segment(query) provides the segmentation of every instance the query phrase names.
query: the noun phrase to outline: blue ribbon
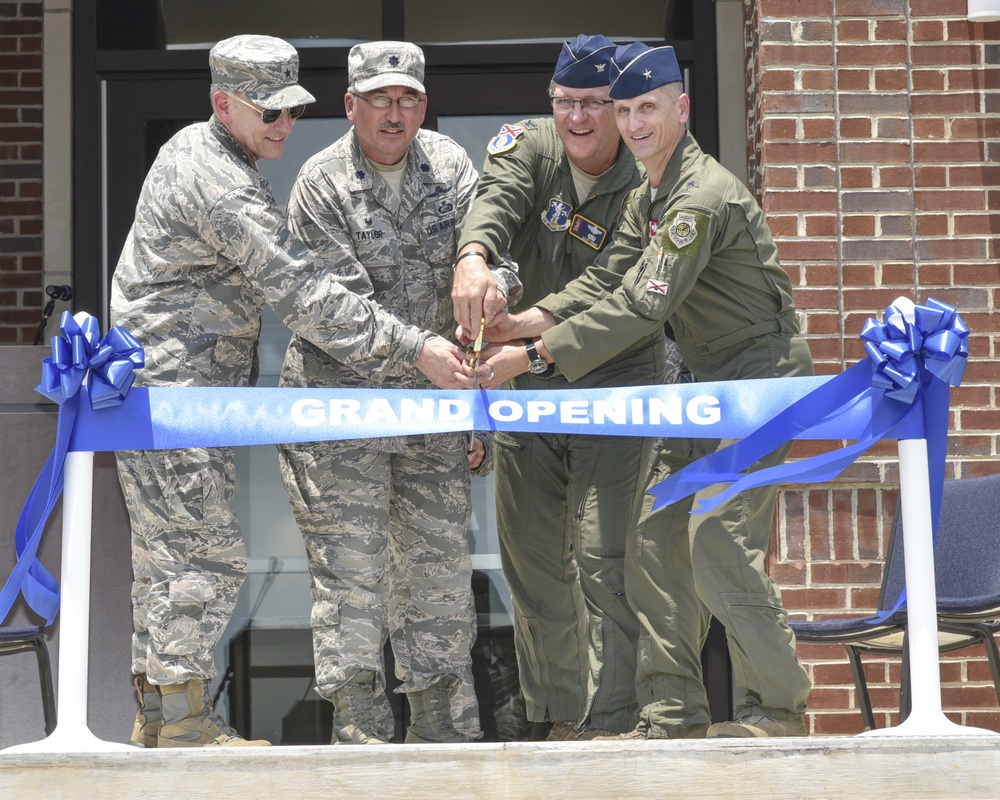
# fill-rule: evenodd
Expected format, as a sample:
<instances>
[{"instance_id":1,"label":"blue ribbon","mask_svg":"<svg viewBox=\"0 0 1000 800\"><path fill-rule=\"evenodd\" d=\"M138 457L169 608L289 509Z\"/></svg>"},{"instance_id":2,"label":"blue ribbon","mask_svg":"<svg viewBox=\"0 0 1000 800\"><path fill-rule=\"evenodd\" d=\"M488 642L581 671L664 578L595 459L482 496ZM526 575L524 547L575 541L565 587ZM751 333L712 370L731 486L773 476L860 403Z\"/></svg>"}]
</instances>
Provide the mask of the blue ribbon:
<instances>
[{"instance_id":1,"label":"blue ribbon","mask_svg":"<svg viewBox=\"0 0 1000 800\"><path fill-rule=\"evenodd\" d=\"M902 298L886 308L884 323L868 318L861 335L868 358L861 361L789 407L742 440L694 462L650 489L656 510L717 483L730 483L729 488L710 498L701 498L692 513L708 512L740 492L765 485L830 481L877 442L885 438L927 438L933 534L936 538L944 477L949 411L949 388L960 384L968 358L968 329L954 308L931 298L925 306L915 306ZM847 408L870 388L874 388L870 423L855 444L796 462L788 462L747 474L743 471L817 422L840 409ZM895 608L905 603L905 590Z\"/></svg>"},{"instance_id":2,"label":"blue ribbon","mask_svg":"<svg viewBox=\"0 0 1000 800\"><path fill-rule=\"evenodd\" d=\"M61 317L60 335L52 338L52 355L43 361L41 382L35 389L59 404L56 442L41 471L20 514L15 531L16 565L0 593L0 622L6 618L19 592L34 612L51 624L59 608L59 585L36 557L45 526L63 488L64 464L80 405L79 399L86 382L89 386L88 397L92 408L110 408L122 403L134 381L134 370L144 365L142 346L122 328L116 326L101 340L98 321L83 312L74 317L66 310Z\"/></svg>"},{"instance_id":3,"label":"blue ribbon","mask_svg":"<svg viewBox=\"0 0 1000 800\"><path fill-rule=\"evenodd\" d=\"M829 481L881 438L927 438L935 529L944 474L949 387L960 383L967 358L968 331L955 309L932 299L924 307L901 300L887 308L883 325L868 319L862 334L868 358L839 375L694 384L577 390L451 392L432 390L323 389L186 387L132 388L135 370L144 364L141 345L118 326L100 341L97 321L87 315L63 315L60 338L52 338L52 357L45 360L39 391L60 404L56 445L26 503L16 530L17 566L0 595L0 621L21 590L32 609L51 622L58 608L58 586L36 559L39 537L61 489L66 452L248 445L479 430L743 439L694 463L651 489L657 509L716 483L733 484L723 494L702 501L699 511L707 511L740 491L777 482ZM745 474L753 463L793 438L856 440L854 444L820 456Z\"/></svg>"},{"instance_id":4,"label":"blue ribbon","mask_svg":"<svg viewBox=\"0 0 1000 800\"><path fill-rule=\"evenodd\" d=\"M934 519L939 511L948 421L948 386L959 386L968 356L968 329L954 308L931 298L926 306L914 306L901 299L887 308L884 324L868 319L861 334L868 357L780 412L742 440L698 460L650 489L656 510L719 482L731 484L730 488L710 498L699 498L698 513L708 512L741 491L782 482L811 482L831 480L882 438L928 438ZM812 426L843 413L867 393L873 387L871 420L855 444L829 453L744 474L752 464L796 437L801 439Z\"/></svg>"},{"instance_id":5,"label":"blue ribbon","mask_svg":"<svg viewBox=\"0 0 1000 800\"><path fill-rule=\"evenodd\" d=\"M272 444L487 430L536 433L729 438L741 438L753 431L758 420L770 417L831 379L822 375L795 378L571 390L466 390L204 387L134 387L122 405L97 412L82 403L69 446L70 451L144 450ZM870 401L864 396L850 409L845 409L834 424L821 423L807 431L810 439L856 438L870 419Z\"/></svg>"}]
</instances>

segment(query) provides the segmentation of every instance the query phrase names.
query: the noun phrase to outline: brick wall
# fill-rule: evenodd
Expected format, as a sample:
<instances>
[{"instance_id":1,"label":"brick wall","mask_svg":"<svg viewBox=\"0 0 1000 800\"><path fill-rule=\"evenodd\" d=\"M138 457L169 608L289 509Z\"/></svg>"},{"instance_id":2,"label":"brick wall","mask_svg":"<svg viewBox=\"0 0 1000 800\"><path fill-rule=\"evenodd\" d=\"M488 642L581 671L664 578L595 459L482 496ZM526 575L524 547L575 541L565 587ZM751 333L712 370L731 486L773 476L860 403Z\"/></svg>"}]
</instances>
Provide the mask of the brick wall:
<instances>
[{"instance_id":1,"label":"brick wall","mask_svg":"<svg viewBox=\"0 0 1000 800\"><path fill-rule=\"evenodd\" d=\"M931 296L956 306L971 329L969 365L962 386L952 392L952 432L949 445L949 478L999 472L997 395L1000 282L1000 23L971 25L965 18L967 0L747 0L748 83L755 101L749 115L751 162L756 186L793 284L819 374L838 373L864 356L858 336L865 318L882 318L885 306L901 294L921 303ZM869 452L834 484L785 489L781 493L771 567L792 615L820 617L870 613L876 604L898 481L894 443ZM814 733L857 733L863 728L843 647L800 645L799 652L816 682L809 702ZM956 721L1000 731L1000 714L986 662L974 648L945 657L942 673L944 709ZM879 727L897 721L899 660L868 659L867 673ZM819 443L802 443L792 453L799 456L820 450Z\"/></svg>"},{"instance_id":2,"label":"brick wall","mask_svg":"<svg viewBox=\"0 0 1000 800\"><path fill-rule=\"evenodd\" d=\"M0 0L0 344L32 343L44 303L42 261L42 2L16 2Z\"/></svg>"}]
</instances>

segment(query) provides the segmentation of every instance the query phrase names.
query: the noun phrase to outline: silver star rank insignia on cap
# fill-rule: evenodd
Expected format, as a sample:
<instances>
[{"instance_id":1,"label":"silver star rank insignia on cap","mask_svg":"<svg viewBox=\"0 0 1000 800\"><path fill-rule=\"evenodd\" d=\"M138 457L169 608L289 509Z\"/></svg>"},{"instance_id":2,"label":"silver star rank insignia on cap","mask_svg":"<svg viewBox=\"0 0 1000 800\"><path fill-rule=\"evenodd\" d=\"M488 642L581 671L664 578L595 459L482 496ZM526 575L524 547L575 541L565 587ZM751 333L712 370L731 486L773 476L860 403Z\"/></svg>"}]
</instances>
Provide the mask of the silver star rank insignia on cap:
<instances>
[{"instance_id":1,"label":"silver star rank insignia on cap","mask_svg":"<svg viewBox=\"0 0 1000 800\"><path fill-rule=\"evenodd\" d=\"M650 70L645 70L643 74L644 78L649 79L653 76Z\"/></svg>"},{"instance_id":2,"label":"silver star rank insignia on cap","mask_svg":"<svg viewBox=\"0 0 1000 800\"><path fill-rule=\"evenodd\" d=\"M390 66L395 67L399 65L399 60L398 56L394 55L390 55L388 59Z\"/></svg>"}]
</instances>

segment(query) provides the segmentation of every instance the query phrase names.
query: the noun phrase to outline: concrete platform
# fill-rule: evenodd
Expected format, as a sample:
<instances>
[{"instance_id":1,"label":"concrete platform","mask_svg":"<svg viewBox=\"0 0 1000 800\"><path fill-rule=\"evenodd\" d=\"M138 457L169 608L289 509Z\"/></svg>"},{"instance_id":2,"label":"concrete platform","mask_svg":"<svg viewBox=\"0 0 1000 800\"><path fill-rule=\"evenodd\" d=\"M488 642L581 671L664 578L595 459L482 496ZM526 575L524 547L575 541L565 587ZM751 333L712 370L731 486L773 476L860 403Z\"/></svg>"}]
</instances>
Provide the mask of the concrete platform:
<instances>
[{"instance_id":1,"label":"concrete platform","mask_svg":"<svg viewBox=\"0 0 1000 800\"><path fill-rule=\"evenodd\" d=\"M1000 737L819 737L799 739L627 742L531 743L357 747L285 747L218 750L159 750L80 754L0 753L0 796L5 800L83 800L288 798L292 800L431 798L446 800L528 798L645 798L806 800L1000 798Z\"/></svg>"}]
</instances>

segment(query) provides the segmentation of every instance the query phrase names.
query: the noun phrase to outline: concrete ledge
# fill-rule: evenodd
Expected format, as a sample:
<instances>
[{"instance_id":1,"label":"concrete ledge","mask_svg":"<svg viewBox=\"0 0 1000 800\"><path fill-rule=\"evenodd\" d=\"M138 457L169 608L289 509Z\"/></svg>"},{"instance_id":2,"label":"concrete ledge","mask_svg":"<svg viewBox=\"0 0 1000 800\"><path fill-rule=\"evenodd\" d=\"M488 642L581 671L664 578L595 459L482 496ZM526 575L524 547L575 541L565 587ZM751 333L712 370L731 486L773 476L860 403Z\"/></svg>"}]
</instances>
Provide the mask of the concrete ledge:
<instances>
[{"instance_id":1,"label":"concrete ledge","mask_svg":"<svg viewBox=\"0 0 1000 800\"><path fill-rule=\"evenodd\" d=\"M130 800L137 798L294 798L298 800L341 798L439 798L446 800L525 798L686 798L793 800L820 798L824 800L890 798L894 800L982 798L998 797L997 778L1000 773L1000 747L995 737L817 737L806 739L421 745L365 747L296 747L130 751L123 753L42 754L0 753L0 783L3 799Z\"/></svg>"}]
</instances>

